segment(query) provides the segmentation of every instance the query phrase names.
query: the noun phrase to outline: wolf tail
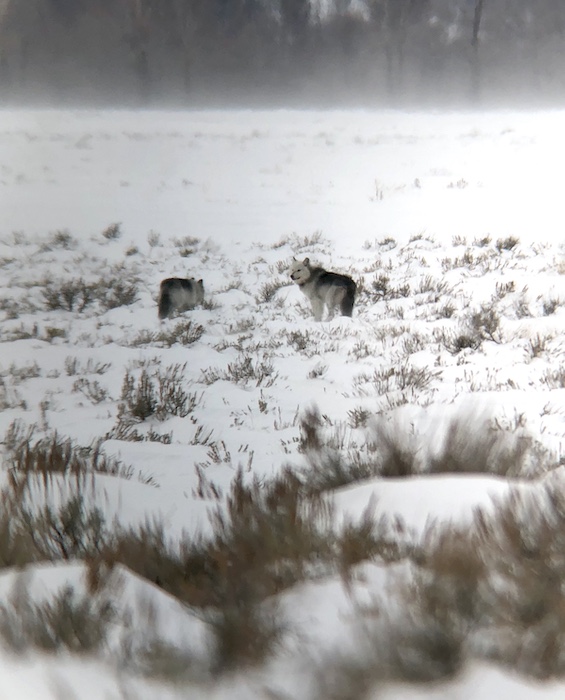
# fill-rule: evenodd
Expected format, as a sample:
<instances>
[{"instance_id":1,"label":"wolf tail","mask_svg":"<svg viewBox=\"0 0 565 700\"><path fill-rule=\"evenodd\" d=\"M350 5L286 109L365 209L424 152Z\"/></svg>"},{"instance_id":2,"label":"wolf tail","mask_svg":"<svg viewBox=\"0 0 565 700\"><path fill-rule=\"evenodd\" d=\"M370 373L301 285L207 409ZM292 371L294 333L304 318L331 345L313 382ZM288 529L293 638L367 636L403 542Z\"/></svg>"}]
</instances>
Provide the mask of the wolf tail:
<instances>
[{"instance_id":1,"label":"wolf tail","mask_svg":"<svg viewBox=\"0 0 565 700\"><path fill-rule=\"evenodd\" d=\"M173 304L170 292L166 289L161 288L160 290L158 304L158 316L160 320L167 318L173 309Z\"/></svg>"},{"instance_id":2,"label":"wolf tail","mask_svg":"<svg viewBox=\"0 0 565 700\"><path fill-rule=\"evenodd\" d=\"M352 279L351 282L348 284L341 302L341 312L342 316L351 317L353 313L353 309L355 300L356 288L356 284Z\"/></svg>"}]
</instances>

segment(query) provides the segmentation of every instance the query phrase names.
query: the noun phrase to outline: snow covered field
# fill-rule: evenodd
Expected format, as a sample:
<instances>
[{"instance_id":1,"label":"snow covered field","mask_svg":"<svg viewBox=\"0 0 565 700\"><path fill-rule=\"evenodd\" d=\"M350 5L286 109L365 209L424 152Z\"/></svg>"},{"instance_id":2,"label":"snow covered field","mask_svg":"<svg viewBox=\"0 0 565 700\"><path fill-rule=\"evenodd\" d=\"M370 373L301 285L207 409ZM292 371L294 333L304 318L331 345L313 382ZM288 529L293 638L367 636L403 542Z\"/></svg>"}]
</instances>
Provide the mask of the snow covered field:
<instances>
[{"instance_id":1,"label":"snow covered field","mask_svg":"<svg viewBox=\"0 0 565 700\"><path fill-rule=\"evenodd\" d=\"M87 488L89 503L100 508L108 522L135 528L158 518L169 540L212 536L211 510L222 509L240 467L245 481L273 479L287 466L306 471L316 462L304 436L304 416L317 406L320 435L346 465L402 455L411 476L390 473L323 490L336 525L359 522L366 513L396 524L395 534L407 549L422 547L431 527L470 526L479 507L488 519L511 494L526 515L563 487L565 423L564 339L565 269L560 160L565 144L563 113L227 112L26 112L0 113L0 435L5 435L3 483L7 484L14 439L34 425L33 439L55 434L83 448L99 442L99 453L124 465L120 474L95 473ZM348 585L338 575L311 577L275 596L287 631L277 655L262 667L190 692L196 697L335 697L320 685L320 672L340 654L359 658L359 611L366 606L395 608L397 585L411 579L411 564L373 559L360 563ZM26 662L1 661L0 695L13 698L100 698L134 691L139 698L186 697L187 689L169 689L66 658L56 663L36 656ZM136 630L152 625L152 633L203 658L210 652L211 632L206 622L150 583L123 569L114 601L133 615ZM378 698L476 698L511 693L517 697L552 698L563 692L561 684L539 686L476 662L446 687L379 688ZM351 275L360 286L354 316L315 323L307 301L286 273L293 255ZM178 318L158 322L156 302L160 280L172 276L203 278L206 303ZM33 598L70 586L84 587L84 568L75 560L29 567ZM177 403L138 414L134 405L143 378L153 385L157 404L171 381L183 391ZM49 486L31 492L37 502L65 502L77 484L62 474ZM0 584L7 600L16 574L5 567ZM463 467L484 457L481 473L438 473L470 470ZM155 606L150 623L143 613L146 599ZM101 682L83 686L90 673Z\"/></svg>"}]
</instances>

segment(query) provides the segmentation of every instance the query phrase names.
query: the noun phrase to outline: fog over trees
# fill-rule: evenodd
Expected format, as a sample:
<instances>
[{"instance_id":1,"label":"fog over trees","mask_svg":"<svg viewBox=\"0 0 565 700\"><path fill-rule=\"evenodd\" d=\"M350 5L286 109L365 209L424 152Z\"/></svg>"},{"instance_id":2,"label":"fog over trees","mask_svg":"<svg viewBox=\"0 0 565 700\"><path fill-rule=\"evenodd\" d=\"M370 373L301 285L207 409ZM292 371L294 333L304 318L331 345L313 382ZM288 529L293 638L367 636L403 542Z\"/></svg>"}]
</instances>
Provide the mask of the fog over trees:
<instances>
[{"instance_id":1,"label":"fog over trees","mask_svg":"<svg viewBox=\"0 0 565 700\"><path fill-rule=\"evenodd\" d=\"M64 104L201 106L211 104L271 106L286 105L438 106L456 104L561 103L565 94L565 2L561 0L0 0L0 99L3 105L23 103Z\"/></svg>"}]
</instances>

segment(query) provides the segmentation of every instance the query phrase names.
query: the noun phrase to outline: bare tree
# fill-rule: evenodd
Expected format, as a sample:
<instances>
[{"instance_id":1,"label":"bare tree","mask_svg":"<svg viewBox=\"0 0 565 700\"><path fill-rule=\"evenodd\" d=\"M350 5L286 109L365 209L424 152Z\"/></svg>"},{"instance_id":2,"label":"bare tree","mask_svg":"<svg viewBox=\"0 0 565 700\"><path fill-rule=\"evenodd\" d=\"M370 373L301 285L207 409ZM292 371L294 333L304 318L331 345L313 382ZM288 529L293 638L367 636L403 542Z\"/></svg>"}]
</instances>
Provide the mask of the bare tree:
<instances>
[{"instance_id":1,"label":"bare tree","mask_svg":"<svg viewBox=\"0 0 565 700\"><path fill-rule=\"evenodd\" d=\"M421 18L427 5L427 0L371 0L371 10L372 20L378 28L383 43L386 66L386 75L387 91L390 98L394 99L401 89L403 85L406 41L410 26Z\"/></svg>"},{"instance_id":2,"label":"bare tree","mask_svg":"<svg viewBox=\"0 0 565 700\"><path fill-rule=\"evenodd\" d=\"M24 3L13 0L0 0L0 74L1 84L5 91L9 88L24 87L28 77L29 59L30 48L38 27L43 23L41 0L30 0Z\"/></svg>"},{"instance_id":3,"label":"bare tree","mask_svg":"<svg viewBox=\"0 0 565 700\"><path fill-rule=\"evenodd\" d=\"M283 28L286 34L286 38L290 43L299 45L303 42L307 32L312 12L309 0L280 0L280 10Z\"/></svg>"},{"instance_id":4,"label":"bare tree","mask_svg":"<svg viewBox=\"0 0 565 700\"><path fill-rule=\"evenodd\" d=\"M145 104L151 97L151 75L149 57L149 43L152 27L151 21L152 9L150 0L126 0L127 13L126 18L127 24L123 37L131 53L134 71L137 81L140 100Z\"/></svg>"},{"instance_id":5,"label":"bare tree","mask_svg":"<svg viewBox=\"0 0 565 700\"><path fill-rule=\"evenodd\" d=\"M481 70L479 48L479 40L481 24L483 14L484 0L475 0L475 4L473 18L471 45L472 49L471 68L471 83L473 96L477 101L480 97L481 91Z\"/></svg>"}]
</instances>

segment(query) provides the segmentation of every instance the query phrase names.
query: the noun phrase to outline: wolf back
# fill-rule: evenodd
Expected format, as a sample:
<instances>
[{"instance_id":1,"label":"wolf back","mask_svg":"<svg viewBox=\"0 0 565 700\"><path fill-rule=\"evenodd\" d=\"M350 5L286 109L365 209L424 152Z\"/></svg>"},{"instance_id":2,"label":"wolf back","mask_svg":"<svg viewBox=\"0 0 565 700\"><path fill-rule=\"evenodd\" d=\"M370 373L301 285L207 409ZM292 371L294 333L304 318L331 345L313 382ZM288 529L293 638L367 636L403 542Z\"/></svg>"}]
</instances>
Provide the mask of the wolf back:
<instances>
[{"instance_id":1,"label":"wolf back","mask_svg":"<svg viewBox=\"0 0 565 700\"><path fill-rule=\"evenodd\" d=\"M170 317L174 311L184 311L193 308L204 300L204 287L202 279L196 280L193 278L167 278L160 283L158 303L158 315L160 320Z\"/></svg>"}]
</instances>

